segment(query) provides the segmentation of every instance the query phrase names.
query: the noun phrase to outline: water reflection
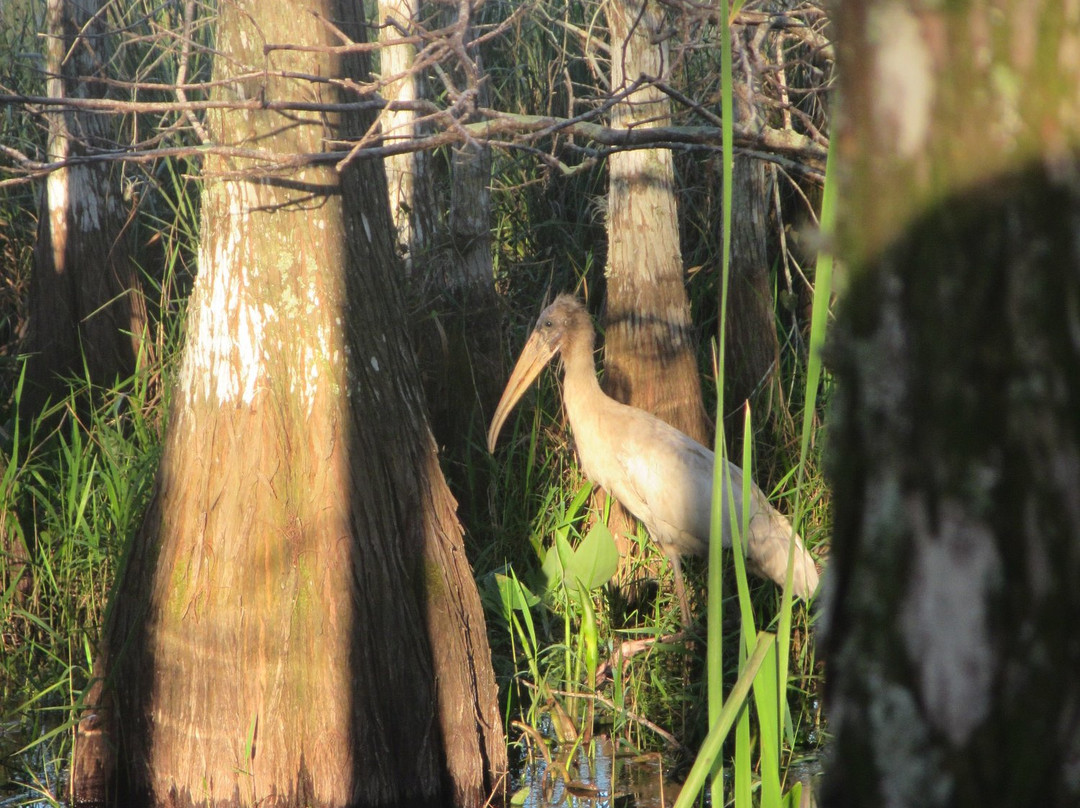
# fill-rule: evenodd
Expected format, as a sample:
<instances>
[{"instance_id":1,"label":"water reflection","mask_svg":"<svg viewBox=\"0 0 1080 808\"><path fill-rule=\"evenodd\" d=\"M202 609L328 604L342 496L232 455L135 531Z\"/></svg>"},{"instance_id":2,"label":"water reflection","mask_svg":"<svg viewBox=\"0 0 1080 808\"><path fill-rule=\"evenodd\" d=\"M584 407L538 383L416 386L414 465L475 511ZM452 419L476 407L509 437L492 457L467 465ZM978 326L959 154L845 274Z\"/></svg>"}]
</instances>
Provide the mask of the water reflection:
<instances>
[{"instance_id":1,"label":"water reflection","mask_svg":"<svg viewBox=\"0 0 1080 808\"><path fill-rule=\"evenodd\" d=\"M522 764L515 784L516 788L513 803L528 808L552 808L556 806L592 808L609 806L613 808L661 808L672 805L678 793L678 785L664 782L664 771L661 756L657 753L642 755L617 751L608 737L597 737L589 744L573 744L552 750L550 761L542 754L532 752Z\"/></svg>"},{"instance_id":2,"label":"water reflection","mask_svg":"<svg viewBox=\"0 0 1080 808\"><path fill-rule=\"evenodd\" d=\"M660 753L639 754L617 751L608 737L594 738L591 744L562 744L549 752L532 748L519 765L512 805L527 808L671 808L679 794L682 784L669 781ZM816 808L815 794L822 771L822 760L816 756L808 756L792 763L787 773L788 788L801 782L800 808ZM725 770L726 789L731 787L730 770Z\"/></svg>"}]
</instances>

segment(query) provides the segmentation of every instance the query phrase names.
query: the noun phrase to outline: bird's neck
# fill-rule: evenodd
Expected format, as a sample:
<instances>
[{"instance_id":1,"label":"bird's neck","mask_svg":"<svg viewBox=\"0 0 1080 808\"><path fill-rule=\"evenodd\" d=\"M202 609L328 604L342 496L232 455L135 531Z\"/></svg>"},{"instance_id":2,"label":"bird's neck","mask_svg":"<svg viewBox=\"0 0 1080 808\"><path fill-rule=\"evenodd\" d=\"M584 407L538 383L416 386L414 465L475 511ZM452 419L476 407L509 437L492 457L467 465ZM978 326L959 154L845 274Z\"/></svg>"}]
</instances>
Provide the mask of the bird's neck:
<instances>
[{"instance_id":1,"label":"bird's neck","mask_svg":"<svg viewBox=\"0 0 1080 808\"><path fill-rule=\"evenodd\" d=\"M567 407L567 415L573 422L576 409L583 406L587 407L588 403L604 396L597 378L594 360L594 340L591 327L587 333L583 333L564 347L562 354L564 369L564 396Z\"/></svg>"}]
</instances>

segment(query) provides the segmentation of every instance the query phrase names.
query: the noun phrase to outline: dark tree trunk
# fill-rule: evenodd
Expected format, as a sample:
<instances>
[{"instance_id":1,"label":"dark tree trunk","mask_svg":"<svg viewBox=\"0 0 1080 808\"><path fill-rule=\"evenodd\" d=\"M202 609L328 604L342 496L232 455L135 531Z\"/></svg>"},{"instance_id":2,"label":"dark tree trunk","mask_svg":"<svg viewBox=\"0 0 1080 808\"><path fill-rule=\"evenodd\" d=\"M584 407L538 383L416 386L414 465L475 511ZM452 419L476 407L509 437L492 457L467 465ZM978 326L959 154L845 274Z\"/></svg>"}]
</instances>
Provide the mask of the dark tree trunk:
<instances>
[{"instance_id":1,"label":"dark tree trunk","mask_svg":"<svg viewBox=\"0 0 1080 808\"><path fill-rule=\"evenodd\" d=\"M21 417L35 417L50 396L54 401L68 392L65 377L87 378L95 385L109 386L134 372L146 322L145 306L130 253L129 215L121 187L119 164L102 163L73 166L50 173L43 189L22 348L29 356ZM104 97L106 85L89 80L106 78L111 49L103 3L98 0L49 0L47 10L48 94L58 98ZM50 160L63 160L116 148L116 125L114 116L82 110L48 112L49 127L48 148Z\"/></svg>"},{"instance_id":2,"label":"dark tree trunk","mask_svg":"<svg viewBox=\"0 0 1080 808\"><path fill-rule=\"evenodd\" d=\"M83 720L75 771L108 778L110 760L86 755L116 745L119 803L125 805L273 805L288 806L481 805L507 767L481 604L466 561L452 499L439 472L406 329L382 162L358 160L340 176L331 166L302 166L294 157L323 150L324 138L363 133L372 121L219 109L206 122L217 143L251 144L280 163L207 155L199 273L190 305L187 339L154 498L114 590L98 669L110 674L91 694L100 712ZM312 85L290 76L365 76L359 63L310 50L266 50L268 44L336 45L338 28L363 40L359 4L323 2L299 17L290 2L251 1L222 5L217 33L216 97L304 98ZM76 781L76 797L100 796Z\"/></svg>"},{"instance_id":3,"label":"dark tree trunk","mask_svg":"<svg viewBox=\"0 0 1080 808\"><path fill-rule=\"evenodd\" d=\"M400 439L380 445L382 455L403 454L412 458L393 482L393 491L417 491L416 500L393 511L398 520L398 534L405 537L419 529L423 547L417 586L433 662L437 715L443 751L442 774L446 800L458 808L478 808L502 801L509 765L484 612L473 573L465 553L463 531L455 510L457 505L444 478L423 395L423 387L410 341L406 308L398 280L400 271L389 259L392 225L384 195L386 180L380 163L370 160L359 165L343 184L348 241L352 249L346 276L353 323L361 326L357 339L376 346L389 340L398 358L383 374L371 363L361 363L361 370L370 376L372 394L359 418L370 434L382 435L376 424L386 420L386 402L398 400L406 405L399 424ZM364 115L356 113L346 117L345 132L355 138L371 128ZM368 75L366 59L360 56L347 61L347 75ZM353 39L362 42L366 34L358 16L349 18ZM375 238L371 244L359 237L373 221ZM376 644L395 641L391 632L375 635ZM380 192L377 205L372 204L373 188ZM393 501L385 498L379 506L385 509ZM376 327L381 317L392 321Z\"/></svg>"},{"instance_id":4,"label":"dark tree trunk","mask_svg":"<svg viewBox=\"0 0 1080 808\"><path fill-rule=\"evenodd\" d=\"M841 247L852 277L832 352L839 383L830 431L836 514L827 609L830 725L836 737L823 804L833 806L1080 805L1080 651L1073 620L1080 610L1080 440L1080 229L1080 125L1075 104L1080 72L1076 14L1060 4L907 4L846 0L839 15L845 121L839 163L846 166Z\"/></svg>"},{"instance_id":5,"label":"dark tree trunk","mask_svg":"<svg viewBox=\"0 0 1080 808\"><path fill-rule=\"evenodd\" d=\"M415 333L434 434L445 454L451 483L464 485L463 478L474 475L475 469L467 470L471 448L482 444L487 419L493 413L505 375L500 312L495 290L492 251L491 180L492 158L490 147L473 142L453 147L445 230L422 265L415 266L411 274L412 288L419 304ZM473 18L480 4L470 0L461 0L446 9L446 26L454 31L454 49L460 60L452 74L461 104L472 110L488 106L486 79L479 47L474 43L475 25Z\"/></svg>"},{"instance_id":6,"label":"dark tree trunk","mask_svg":"<svg viewBox=\"0 0 1080 808\"><path fill-rule=\"evenodd\" d=\"M727 320L726 360L727 410L741 412L743 403L748 400L762 399L766 409L771 408L779 359L779 346L776 333L768 248L769 179L763 161L743 156L735 157L733 188L732 252ZM741 434L741 429L729 431L733 437Z\"/></svg>"},{"instance_id":7,"label":"dark tree trunk","mask_svg":"<svg viewBox=\"0 0 1080 808\"><path fill-rule=\"evenodd\" d=\"M772 407L774 394L780 393L776 382L779 360L779 349L774 318L774 304L770 280L770 249L771 168L763 161L747 155L735 155L733 170L732 230L725 362L726 410L737 415L726 431L733 444L741 443L743 403L751 399L767 412ZM760 92L760 79L753 73L752 60L738 59L735 74L735 117L738 124L752 128L761 122L757 99ZM740 46L750 34L739 26L731 33Z\"/></svg>"}]
</instances>

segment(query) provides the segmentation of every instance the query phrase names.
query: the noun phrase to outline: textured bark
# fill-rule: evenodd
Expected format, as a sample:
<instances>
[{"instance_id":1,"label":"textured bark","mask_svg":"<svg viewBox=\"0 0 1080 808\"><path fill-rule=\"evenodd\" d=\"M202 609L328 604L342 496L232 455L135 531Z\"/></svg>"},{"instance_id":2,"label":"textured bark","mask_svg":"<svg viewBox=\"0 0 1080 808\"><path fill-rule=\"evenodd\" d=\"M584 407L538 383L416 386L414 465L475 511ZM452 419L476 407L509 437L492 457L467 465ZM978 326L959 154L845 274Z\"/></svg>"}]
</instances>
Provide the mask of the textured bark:
<instances>
[{"instance_id":1,"label":"textured bark","mask_svg":"<svg viewBox=\"0 0 1080 808\"><path fill-rule=\"evenodd\" d=\"M767 408L772 402L779 360L779 345L776 332L768 253L768 228L769 184L764 163L753 158L737 156L733 171L732 259L730 267L725 376L727 409L742 411L743 402L761 393ZM741 429L729 430L729 434L741 435Z\"/></svg>"},{"instance_id":2,"label":"textured bark","mask_svg":"<svg viewBox=\"0 0 1080 808\"><path fill-rule=\"evenodd\" d=\"M846 1L840 8L840 69L846 121L841 137L840 165L847 165L841 245L853 277L832 351L839 381L830 433L836 514L827 609L830 725L836 737L823 805L839 806L1076 805L1080 799L1080 654L1072 618L1080 609L1080 341L1075 330L1080 303L1080 125L1075 104L1080 77L1076 8L1035 2L938 4Z\"/></svg>"},{"instance_id":3,"label":"textured bark","mask_svg":"<svg viewBox=\"0 0 1080 808\"><path fill-rule=\"evenodd\" d=\"M424 317L417 325L417 339L434 434L456 468L461 468L474 436L484 433L486 418L492 412L500 394L504 371L501 323L495 291L492 253L490 188L492 160L490 147L466 142L454 147L451 159L450 193L445 235L424 268L413 273L414 291L419 296ZM461 59L453 75L461 89L461 104L475 108L488 106L483 62L478 47L474 43L473 0L462 0L447 10L447 25L459 39L454 48Z\"/></svg>"},{"instance_id":4,"label":"textured bark","mask_svg":"<svg viewBox=\"0 0 1080 808\"><path fill-rule=\"evenodd\" d=\"M491 248L491 207L490 203L491 157L490 148L476 144L464 144L454 148L452 160L452 186L450 206L450 234L454 252L449 266L451 273L444 284L449 290L494 288Z\"/></svg>"},{"instance_id":5,"label":"textured bark","mask_svg":"<svg viewBox=\"0 0 1080 808\"><path fill-rule=\"evenodd\" d=\"M77 165L50 173L43 188L39 213L39 224L22 347L28 354L27 382L22 403L22 416L34 417L50 395L54 400L67 394L64 377L88 377L93 384L108 386L134 372L146 322L145 305L131 258L127 226L129 219L123 200L118 163ZM55 97L74 98L103 97L106 85L87 81L91 78L106 78L110 49L104 4L99 0L49 0L47 11L48 94ZM115 148L117 119L107 114L71 110L46 113L49 122L48 159L57 161Z\"/></svg>"},{"instance_id":6,"label":"textured bark","mask_svg":"<svg viewBox=\"0 0 1080 808\"><path fill-rule=\"evenodd\" d=\"M735 155L733 170L732 232L727 321L725 376L727 411L742 414L744 402L762 390L766 411L772 403L772 394L781 392L775 384L779 361L779 348L774 319L774 306L770 280L769 235L769 212L771 205L771 170L764 161L745 155ZM760 79L756 76L750 59L738 59L735 74L735 117L738 124L752 129L762 124L761 112L756 102L760 89ZM738 27L732 34L740 43L750 34ZM726 431L731 436L741 436L743 431L741 423Z\"/></svg>"},{"instance_id":7,"label":"textured bark","mask_svg":"<svg viewBox=\"0 0 1080 808\"><path fill-rule=\"evenodd\" d=\"M188 334L154 498L115 587L99 663L112 685L92 691L97 714L84 719L81 739L110 740L119 749L116 788L120 805L173 805L480 805L506 766L483 614L426 420L405 326L383 169L379 162L359 161L340 176L332 167L266 169L238 158L205 157L199 272L189 309ZM342 65L325 53L292 50L264 52L266 43L337 44L326 20L362 39L359 4L318 3L311 14L296 15L290 3L252 2L222 5L218 27L217 96L307 97L312 85L295 79L250 75L262 63L286 75L363 76L359 60ZM372 121L220 109L207 118L208 129L219 143L251 143L280 157L321 151L324 138L365 131ZM76 760L76 771L94 772L95 760Z\"/></svg>"},{"instance_id":8,"label":"textured bark","mask_svg":"<svg viewBox=\"0 0 1080 808\"><path fill-rule=\"evenodd\" d=\"M444 754L443 777L446 802L461 808L478 808L501 800L509 766L483 607L465 551L462 527L455 514L456 503L446 484L424 406L421 379L409 341L405 304L397 275L389 270L387 239L378 239L371 246L361 233L387 234L393 231L385 200L370 210L371 189L386 187L380 162L370 161L358 165L356 174L348 175L343 186L352 265L382 267L385 272L346 272L353 324L365 324L363 331L366 341L389 342L398 348L397 361L382 375L374 363L357 363L369 379L372 394L360 418L369 431L380 435L377 425L386 420L386 402L397 397L406 402L413 417L400 419L400 438L382 444L382 454L411 458L392 486L394 491L418 491L417 500L394 511L403 524L399 530L416 530L413 517L420 513L423 545L420 597L433 659L437 705L437 719ZM346 117L345 131L355 137L368 130L370 124L358 114ZM348 65L348 74L365 75L368 71L361 56ZM365 34L356 16L352 37L361 42ZM380 394L379 383L392 386Z\"/></svg>"},{"instance_id":9,"label":"textured bark","mask_svg":"<svg viewBox=\"0 0 1080 808\"><path fill-rule=\"evenodd\" d=\"M453 149L449 225L453 254L441 287L452 292L468 290L493 290L493 268L491 252L491 214L490 191L492 158L490 147L475 143L465 143ZM473 15L479 4L473 0L458 0L454 17L455 38L461 38L454 46L459 55L458 76L463 87L461 103L472 111L488 105L488 95L484 79L484 67L479 48L473 41L475 37Z\"/></svg>"},{"instance_id":10,"label":"textured bark","mask_svg":"<svg viewBox=\"0 0 1080 808\"><path fill-rule=\"evenodd\" d=\"M710 443L695 356L688 301L684 285L674 189L673 159L669 150L645 149L616 153L609 158L607 297L605 315L605 390L615 398L651 412L703 443ZM605 6L612 42L612 89L619 92L642 76L664 79L670 67L666 44L660 33L665 19L660 6L651 0L607 0ZM645 85L614 108L612 126L630 128L665 125L671 115L667 97L654 88Z\"/></svg>"}]
</instances>

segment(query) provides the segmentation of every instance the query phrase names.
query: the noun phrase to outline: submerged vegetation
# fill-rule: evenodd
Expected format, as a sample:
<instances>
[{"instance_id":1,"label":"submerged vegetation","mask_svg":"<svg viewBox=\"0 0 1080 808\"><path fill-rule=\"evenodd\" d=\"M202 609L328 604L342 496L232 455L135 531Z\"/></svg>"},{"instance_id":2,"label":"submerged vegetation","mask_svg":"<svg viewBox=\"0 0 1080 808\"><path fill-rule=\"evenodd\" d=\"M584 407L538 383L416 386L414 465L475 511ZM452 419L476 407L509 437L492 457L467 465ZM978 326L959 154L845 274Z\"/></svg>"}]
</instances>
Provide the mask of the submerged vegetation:
<instances>
[{"instance_id":1,"label":"submerged vegetation","mask_svg":"<svg viewBox=\"0 0 1080 808\"><path fill-rule=\"evenodd\" d=\"M607 526L610 504L597 499L577 467L558 402L557 373L544 373L529 406L520 406L504 431L504 445L493 458L484 448L484 424L477 423L459 456L446 458L462 506L472 565L484 599L505 725L522 761L548 757L553 743L569 758L604 734L618 753L664 752L666 775L689 780L685 800L719 759L731 774L725 797L714 792L713 803L798 805L799 787L787 773L793 760L814 755L826 737L820 704L822 668L814 648L814 613L769 583L747 579L739 554L725 551L718 566L690 561L686 571L695 619L684 629L666 562L643 530L617 537ZM151 345L137 374L104 390L72 377L68 395L40 412L21 412L23 377L17 337L34 250L36 197L29 184L0 187L0 243L5 274L0 296L0 731L0 789L49 804L64 799L74 730L113 579L149 500L165 428L171 374L183 342L185 300L194 274L198 227L197 165L164 156L131 171L142 195L133 222L152 323ZM827 554L829 493L820 471L821 423L828 385L818 385L820 342L829 303L828 289L784 280L786 270L773 266L783 409L763 390L743 420L741 403L724 402L723 364L714 362L717 302L722 288L718 211L733 207L714 182L731 158L730 142L725 153L679 155L687 213L683 223L692 310L699 314L700 364L707 400L717 412L721 449L732 446L779 509L793 517L811 552ZM495 155L493 187L496 282L507 308L508 346L518 346L548 292L583 290L595 311L603 286L602 161L561 177L506 151ZM553 51L574 51L572 41L551 42L544 26L524 25L515 41L495 39L488 62L495 91L509 108L575 104L560 93L592 81L581 54L560 64L566 83L547 77ZM36 4L28 0L5 11L23 26L1 25L3 74L26 94L40 94L43 81L35 60L16 56L34 52ZM9 108L0 124L0 141L34 154L44 140L36 121ZM682 67L708 90L716 76L699 60L687 57ZM558 30L573 32L578 21L567 19ZM813 335L804 307L813 302ZM782 193L804 193L793 180Z\"/></svg>"}]
</instances>

